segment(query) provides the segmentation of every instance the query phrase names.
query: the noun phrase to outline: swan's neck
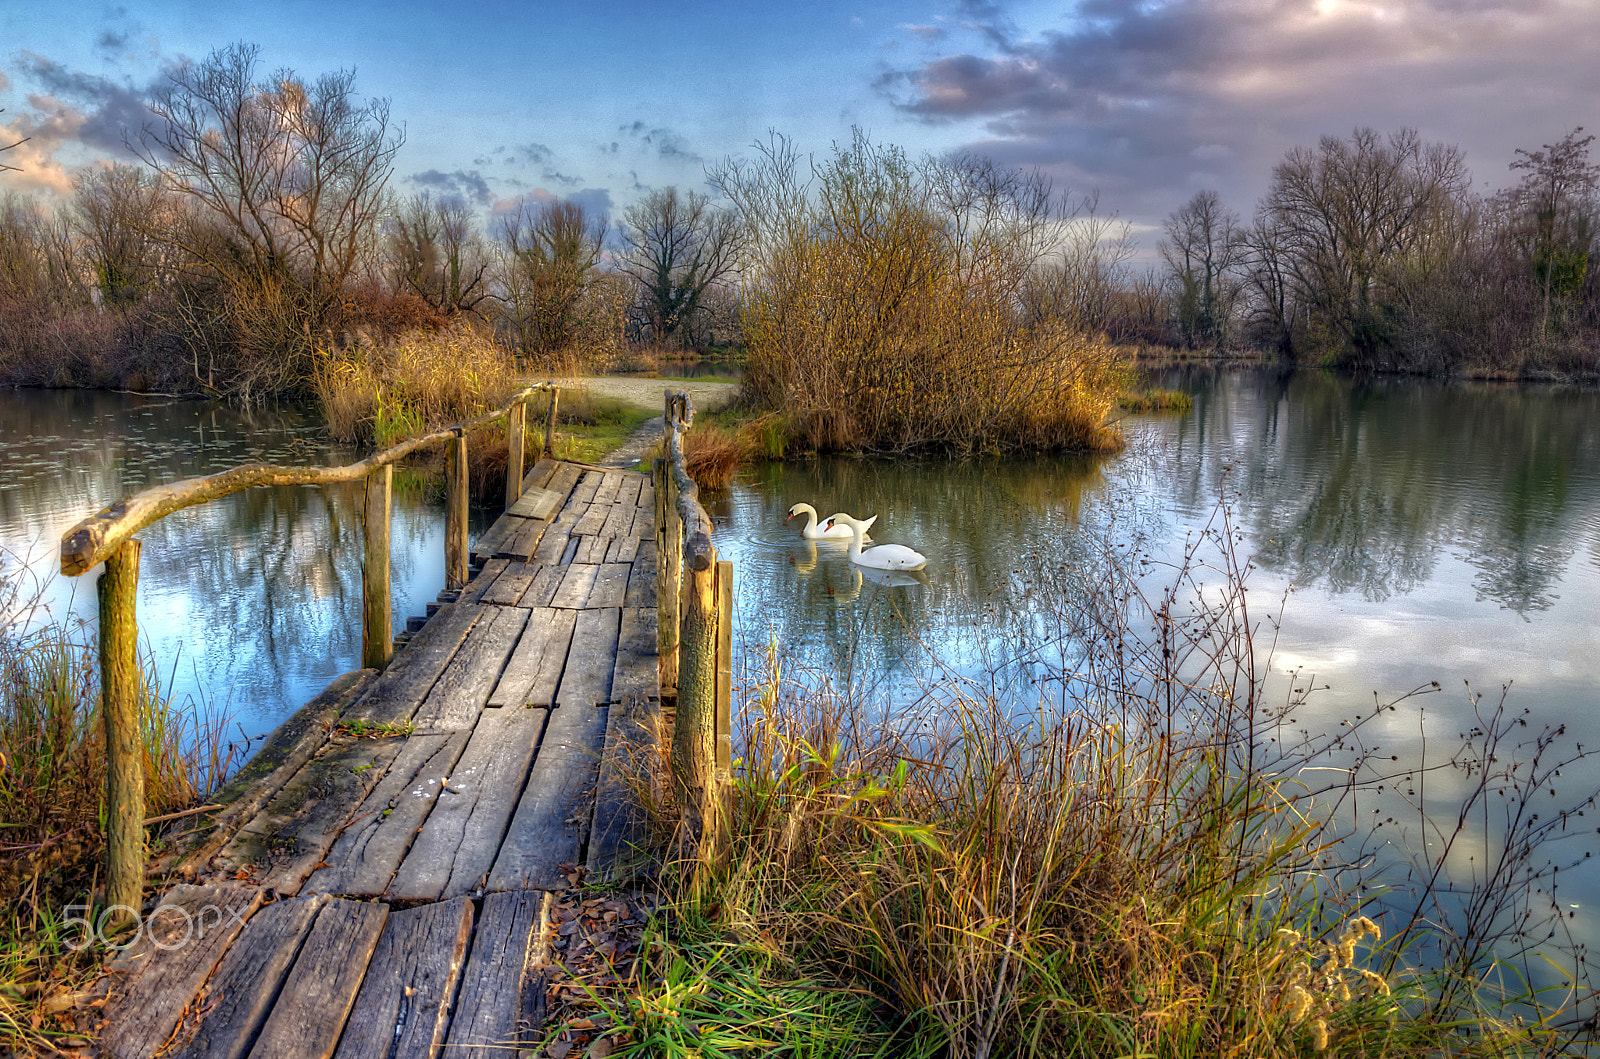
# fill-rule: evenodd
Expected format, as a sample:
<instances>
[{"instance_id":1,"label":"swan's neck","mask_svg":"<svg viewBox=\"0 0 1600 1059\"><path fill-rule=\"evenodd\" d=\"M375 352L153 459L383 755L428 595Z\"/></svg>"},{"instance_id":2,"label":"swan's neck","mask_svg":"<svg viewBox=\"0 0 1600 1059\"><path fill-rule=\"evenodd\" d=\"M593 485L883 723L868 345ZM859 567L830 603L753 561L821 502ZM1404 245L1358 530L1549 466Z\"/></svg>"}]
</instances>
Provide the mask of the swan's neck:
<instances>
[{"instance_id":1,"label":"swan's neck","mask_svg":"<svg viewBox=\"0 0 1600 1059\"><path fill-rule=\"evenodd\" d=\"M813 533L816 530L818 523L817 511L808 505L804 505L802 509L806 515L807 519L806 525L803 532L808 535Z\"/></svg>"},{"instance_id":2,"label":"swan's neck","mask_svg":"<svg viewBox=\"0 0 1600 1059\"><path fill-rule=\"evenodd\" d=\"M853 560L860 557L862 550L864 532L861 526L859 524L851 526L852 536L851 544L848 553L848 557Z\"/></svg>"}]
</instances>

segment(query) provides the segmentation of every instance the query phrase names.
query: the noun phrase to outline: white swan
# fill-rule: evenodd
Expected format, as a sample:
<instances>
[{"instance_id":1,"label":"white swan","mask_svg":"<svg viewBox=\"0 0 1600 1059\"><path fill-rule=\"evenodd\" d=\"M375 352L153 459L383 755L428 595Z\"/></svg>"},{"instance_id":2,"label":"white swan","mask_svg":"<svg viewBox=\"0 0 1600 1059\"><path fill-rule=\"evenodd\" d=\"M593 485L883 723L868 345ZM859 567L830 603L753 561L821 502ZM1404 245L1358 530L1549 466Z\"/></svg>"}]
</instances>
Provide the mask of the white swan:
<instances>
[{"instance_id":1,"label":"white swan","mask_svg":"<svg viewBox=\"0 0 1600 1059\"><path fill-rule=\"evenodd\" d=\"M786 523L798 514L805 513L808 520L801 533L804 537L810 539L849 539L853 532L847 525L836 525L831 528L819 527L817 511L808 503L797 503L790 508L786 517ZM867 535L877 516L875 515L861 523L863 534Z\"/></svg>"},{"instance_id":2,"label":"white swan","mask_svg":"<svg viewBox=\"0 0 1600 1059\"><path fill-rule=\"evenodd\" d=\"M885 570L918 570L926 565L926 557L910 548L901 545L889 544L878 545L866 551L862 550L864 531L867 524L846 514L838 513L826 520L822 529L826 531L841 524L850 528L852 532L852 540L848 554L851 562L870 568Z\"/></svg>"}]
</instances>

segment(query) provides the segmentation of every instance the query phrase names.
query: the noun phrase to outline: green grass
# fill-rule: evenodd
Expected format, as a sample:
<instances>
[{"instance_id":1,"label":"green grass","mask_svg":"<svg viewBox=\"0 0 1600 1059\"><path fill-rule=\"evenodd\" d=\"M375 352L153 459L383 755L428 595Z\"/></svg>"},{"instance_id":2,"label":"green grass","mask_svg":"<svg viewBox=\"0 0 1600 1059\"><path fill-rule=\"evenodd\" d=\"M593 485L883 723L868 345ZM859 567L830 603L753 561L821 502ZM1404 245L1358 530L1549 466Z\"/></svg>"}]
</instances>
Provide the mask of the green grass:
<instances>
[{"instance_id":1,"label":"green grass","mask_svg":"<svg viewBox=\"0 0 1600 1059\"><path fill-rule=\"evenodd\" d=\"M28 622L38 614L33 604L18 600L17 588L0 580L0 839L0 898L6 909L0 920L0 1054L35 1054L49 1050L49 1041L69 1032L55 998L90 980L104 951L96 948L74 951L62 908L90 901L100 866L104 817L105 751L99 708L99 661L91 626ZM168 702L147 662L140 708L148 816L193 806L218 787L234 762L225 739L226 720L193 705Z\"/></svg>"},{"instance_id":2,"label":"green grass","mask_svg":"<svg viewBox=\"0 0 1600 1059\"><path fill-rule=\"evenodd\" d=\"M640 425L657 413L622 402L604 398L586 397L561 406L554 447L558 458L593 464L621 446Z\"/></svg>"},{"instance_id":3,"label":"green grass","mask_svg":"<svg viewBox=\"0 0 1600 1059\"><path fill-rule=\"evenodd\" d=\"M1136 393L1128 393L1119 398L1118 404L1123 410L1134 413L1171 412L1186 413L1192 409L1192 400L1188 394L1180 391L1157 389L1147 389Z\"/></svg>"},{"instance_id":4,"label":"green grass","mask_svg":"<svg viewBox=\"0 0 1600 1059\"><path fill-rule=\"evenodd\" d=\"M661 880L668 903L651 938L648 973L617 1021L635 1055L942 1055L952 1059L1149 1057L1156 1059L1580 1055L1592 1040L1582 993L1493 984L1562 951L1527 948L1547 931L1513 906L1451 934L1451 924L1372 909L1385 931L1362 914L1374 886L1399 886L1391 877L1322 874L1344 821L1323 809L1338 792L1310 794L1297 778L1304 763L1349 758L1370 715L1286 749L1264 749L1303 702L1261 708L1246 676L1272 664L1243 608L1244 569L1225 518L1204 535L1218 556L1185 564L1172 591L1145 598L1115 559L1064 575L1060 606L1073 607L1083 654L1068 702L1026 717L994 701L932 688L920 724L910 735L883 724L873 704L783 672L775 646L735 720L737 746L721 857L675 863ZM1478 794L1549 811L1550 791L1522 786L1529 751L1515 717L1483 711L1485 734L1464 738L1452 761L1501 764ZM1491 900L1541 868L1536 839L1517 838L1501 876L1477 882ZM665 849L679 818L670 801L652 803ZM667 776L642 773L640 797L672 788ZM1414 890L1420 909L1436 897L1426 873ZM1459 815L1452 807L1434 823L1445 838Z\"/></svg>"}]
</instances>

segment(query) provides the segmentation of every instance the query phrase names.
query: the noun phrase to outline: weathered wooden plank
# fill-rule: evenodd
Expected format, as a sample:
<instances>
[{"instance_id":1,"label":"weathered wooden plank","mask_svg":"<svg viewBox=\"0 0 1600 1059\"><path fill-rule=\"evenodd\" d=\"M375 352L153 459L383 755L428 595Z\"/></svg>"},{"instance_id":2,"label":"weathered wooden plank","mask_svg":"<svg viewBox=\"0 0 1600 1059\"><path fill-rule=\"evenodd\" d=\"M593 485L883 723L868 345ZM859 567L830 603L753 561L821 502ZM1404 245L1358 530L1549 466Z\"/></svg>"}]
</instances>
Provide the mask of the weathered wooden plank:
<instances>
[{"instance_id":1,"label":"weathered wooden plank","mask_svg":"<svg viewBox=\"0 0 1600 1059\"><path fill-rule=\"evenodd\" d=\"M490 588L498 577L505 572L511 561L506 559L489 559L472 579L458 598L457 602L461 604L474 604L480 602L482 594Z\"/></svg>"},{"instance_id":2,"label":"weathered wooden plank","mask_svg":"<svg viewBox=\"0 0 1600 1059\"><path fill-rule=\"evenodd\" d=\"M366 976L339 1043L335 1059L434 1059L443 1041L473 922L473 902L465 898L391 913L371 962L372 972Z\"/></svg>"},{"instance_id":3,"label":"weathered wooden plank","mask_svg":"<svg viewBox=\"0 0 1600 1059\"><path fill-rule=\"evenodd\" d=\"M584 470L572 492L568 502L568 508L590 504L595 498L597 490L601 483L604 471L588 469Z\"/></svg>"},{"instance_id":4,"label":"weathered wooden plank","mask_svg":"<svg viewBox=\"0 0 1600 1059\"><path fill-rule=\"evenodd\" d=\"M599 504L591 504L582 510L581 515L573 527L572 532L573 536L589 536L598 533L605 523L606 518L609 513L609 507Z\"/></svg>"},{"instance_id":5,"label":"weathered wooden plank","mask_svg":"<svg viewBox=\"0 0 1600 1059\"><path fill-rule=\"evenodd\" d=\"M580 516L579 512L567 511L560 514L543 536L529 558L542 563L559 564L571 538L571 531Z\"/></svg>"},{"instance_id":6,"label":"weathered wooden plank","mask_svg":"<svg viewBox=\"0 0 1600 1059\"><path fill-rule=\"evenodd\" d=\"M549 485L553 477L562 465L560 461L546 457L540 459L530 471L525 475L523 485L525 491L536 488L545 487Z\"/></svg>"},{"instance_id":7,"label":"weathered wooden plank","mask_svg":"<svg viewBox=\"0 0 1600 1059\"><path fill-rule=\"evenodd\" d=\"M629 563L610 563L598 566L594 585L589 594L586 604L588 608L606 608L623 606L631 567Z\"/></svg>"},{"instance_id":8,"label":"weathered wooden plank","mask_svg":"<svg viewBox=\"0 0 1600 1059\"><path fill-rule=\"evenodd\" d=\"M578 863L593 811L596 775L604 742L608 708L571 704L552 710L543 739L519 803L488 880L489 891L569 888L568 869Z\"/></svg>"},{"instance_id":9,"label":"weathered wooden plank","mask_svg":"<svg viewBox=\"0 0 1600 1059\"><path fill-rule=\"evenodd\" d=\"M566 548L563 552L560 561L561 565L570 565L575 561L577 553L587 538L574 537L570 539Z\"/></svg>"},{"instance_id":10,"label":"weathered wooden plank","mask_svg":"<svg viewBox=\"0 0 1600 1059\"><path fill-rule=\"evenodd\" d=\"M642 487L648 476L638 472L625 472L623 479L614 502L619 505L638 506Z\"/></svg>"},{"instance_id":11,"label":"weathered wooden plank","mask_svg":"<svg viewBox=\"0 0 1600 1059\"><path fill-rule=\"evenodd\" d=\"M618 471L605 471L599 484L593 501L598 504L612 504L616 502L617 495L625 477L625 473Z\"/></svg>"},{"instance_id":12,"label":"weathered wooden plank","mask_svg":"<svg viewBox=\"0 0 1600 1059\"><path fill-rule=\"evenodd\" d=\"M600 536L607 538L613 538L628 535L631 529L636 510L632 503L618 503L611 506L607 513L605 521L600 531Z\"/></svg>"},{"instance_id":13,"label":"weathered wooden plank","mask_svg":"<svg viewBox=\"0 0 1600 1059\"><path fill-rule=\"evenodd\" d=\"M614 539L609 544L604 561L631 563L637 555L641 541L639 537L630 535Z\"/></svg>"},{"instance_id":14,"label":"weathered wooden plank","mask_svg":"<svg viewBox=\"0 0 1600 1059\"><path fill-rule=\"evenodd\" d=\"M493 608L491 614L480 620L417 711L414 718L417 728L423 730L450 730L470 728L481 711L526 623L528 612L517 608Z\"/></svg>"},{"instance_id":15,"label":"weathered wooden plank","mask_svg":"<svg viewBox=\"0 0 1600 1059\"><path fill-rule=\"evenodd\" d=\"M576 610L533 610L523 634L487 704L494 707L547 706L554 702L555 694L568 654L577 617Z\"/></svg>"},{"instance_id":16,"label":"weathered wooden plank","mask_svg":"<svg viewBox=\"0 0 1600 1059\"><path fill-rule=\"evenodd\" d=\"M252 1059L278 1059L289 1056L299 1059L328 1059L332 1056L390 911L386 904L334 899L324 907L310 931L251 1053ZM377 973L387 977L391 968L379 968Z\"/></svg>"},{"instance_id":17,"label":"weathered wooden plank","mask_svg":"<svg viewBox=\"0 0 1600 1059\"><path fill-rule=\"evenodd\" d=\"M409 737L384 777L362 802L325 857L325 864L308 878L301 891L366 896L382 895L437 799L440 780L451 774L472 733L463 730L447 733L415 733Z\"/></svg>"},{"instance_id":18,"label":"weathered wooden plank","mask_svg":"<svg viewBox=\"0 0 1600 1059\"><path fill-rule=\"evenodd\" d=\"M577 549L573 554L570 561L575 564L597 565L603 561L610 542L609 538L598 536L573 537L577 544Z\"/></svg>"},{"instance_id":19,"label":"weathered wooden plank","mask_svg":"<svg viewBox=\"0 0 1600 1059\"><path fill-rule=\"evenodd\" d=\"M548 519L558 508L565 499L564 495L552 489L535 487L531 489L526 489L521 497L505 513L524 518Z\"/></svg>"},{"instance_id":20,"label":"weathered wooden plank","mask_svg":"<svg viewBox=\"0 0 1600 1059\"><path fill-rule=\"evenodd\" d=\"M624 603L628 607L656 607L658 583L657 550L655 541L642 541L633 563Z\"/></svg>"},{"instance_id":21,"label":"weathered wooden plank","mask_svg":"<svg viewBox=\"0 0 1600 1059\"><path fill-rule=\"evenodd\" d=\"M188 1005L258 906L261 894L258 888L179 886L168 892L145 922L145 932L133 946L108 964L106 970L116 981L103 1013L108 1023L100 1041L102 1055L114 1059L141 1059L154 1054L170 1039Z\"/></svg>"},{"instance_id":22,"label":"weathered wooden plank","mask_svg":"<svg viewBox=\"0 0 1600 1059\"><path fill-rule=\"evenodd\" d=\"M282 787L326 743L331 729L346 709L360 697L378 675L375 670L356 670L337 677L318 695L273 732L248 765L213 799L227 806L214 819L212 829L183 856L182 864L192 871L204 869L209 861Z\"/></svg>"},{"instance_id":23,"label":"weathered wooden plank","mask_svg":"<svg viewBox=\"0 0 1600 1059\"><path fill-rule=\"evenodd\" d=\"M538 608L548 607L566 574L567 568L557 565L540 565L532 583L520 602L521 607Z\"/></svg>"},{"instance_id":24,"label":"weathered wooden plank","mask_svg":"<svg viewBox=\"0 0 1600 1059\"><path fill-rule=\"evenodd\" d=\"M579 611L575 626L572 643L555 700L556 706L577 705L589 707L606 704L610 699L610 688L620 632L620 607Z\"/></svg>"},{"instance_id":25,"label":"weathered wooden plank","mask_svg":"<svg viewBox=\"0 0 1600 1059\"><path fill-rule=\"evenodd\" d=\"M480 615L498 612L499 608L458 604L444 608L431 619L364 694L342 717L346 722L359 721L374 724L400 723L411 718L467 636Z\"/></svg>"},{"instance_id":26,"label":"weathered wooden plank","mask_svg":"<svg viewBox=\"0 0 1600 1059\"><path fill-rule=\"evenodd\" d=\"M518 604L526 590L532 585L533 576L529 574L519 574L505 573L482 595L482 602L503 606L514 606ZM521 567L526 564L516 564Z\"/></svg>"},{"instance_id":27,"label":"weathered wooden plank","mask_svg":"<svg viewBox=\"0 0 1600 1059\"><path fill-rule=\"evenodd\" d=\"M236 1059L247 1054L259 1026L263 1023L285 977L316 917L330 900L324 894L313 897L282 901L264 907L251 917L204 990L201 1010L205 1010L194 1036L176 1051L172 1059Z\"/></svg>"},{"instance_id":28,"label":"weathered wooden plank","mask_svg":"<svg viewBox=\"0 0 1600 1059\"><path fill-rule=\"evenodd\" d=\"M653 479L648 475L641 473L641 488L639 500L636 506L642 510L654 512L655 488Z\"/></svg>"},{"instance_id":29,"label":"weathered wooden plank","mask_svg":"<svg viewBox=\"0 0 1600 1059\"><path fill-rule=\"evenodd\" d=\"M505 1054L513 1055L518 1044L529 1042L539 1027L520 1027L524 968L538 923L541 893L495 893L486 897L459 995L456 1001L443 1055L447 1057Z\"/></svg>"},{"instance_id":30,"label":"weathered wooden plank","mask_svg":"<svg viewBox=\"0 0 1600 1059\"><path fill-rule=\"evenodd\" d=\"M512 538L525 521L514 516L501 515L479 538L470 551L470 558L473 563L482 565L493 559L502 546Z\"/></svg>"},{"instance_id":31,"label":"weathered wooden plank","mask_svg":"<svg viewBox=\"0 0 1600 1059\"><path fill-rule=\"evenodd\" d=\"M621 627L609 698L613 703L658 698L660 690L658 685L656 612L653 606L622 608Z\"/></svg>"},{"instance_id":32,"label":"weathered wooden plank","mask_svg":"<svg viewBox=\"0 0 1600 1059\"><path fill-rule=\"evenodd\" d=\"M319 865L355 809L385 772L405 741L403 737L364 739L336 737L320 755L303 767L213 860L217 867L228 872L252 866L257 870L260 883L288 896L297 893L303 881Z\"/></svg>"},{"instance_id":33,"label":"weathered wooden plank","mask_svg":"<svg viewBox=\"0 0 1600 1059\"><path fill-rule=\"evenodd\" d=\"M632 697L609 708L605 746L598 773L594 822L588 845L588 883L607 882L628 875L651 859L647 845L651 829L645 809L634 793L641 777L655 770L647 756L658 753L658 704Z\"/></svg>"},{"instance_id":34,"label":"weathered wooden plank","mask_svg":"<svg viewBox=\"0 0 1600 1059\"><path fill-rule=\"evenodd\" d=\"M513 813L545 725L547 710L511 707L484 711L459 762L434 802L434 806L387 891L396 901L444 900L467 894L480 886L492 866L507 825Z\"/></svg>"},{"instance_id":35,"label":"weathered wooden plank","mask_svg":"<svg viewBox=\"0 0 1600 1059\"><path fill-rule=\"evenodd\" d=\"M550 607L581 609L585 606L599 573L599 566L592 564L575 564L567 568L567 573L550 603Z\"/></svg>"}]
</instances>

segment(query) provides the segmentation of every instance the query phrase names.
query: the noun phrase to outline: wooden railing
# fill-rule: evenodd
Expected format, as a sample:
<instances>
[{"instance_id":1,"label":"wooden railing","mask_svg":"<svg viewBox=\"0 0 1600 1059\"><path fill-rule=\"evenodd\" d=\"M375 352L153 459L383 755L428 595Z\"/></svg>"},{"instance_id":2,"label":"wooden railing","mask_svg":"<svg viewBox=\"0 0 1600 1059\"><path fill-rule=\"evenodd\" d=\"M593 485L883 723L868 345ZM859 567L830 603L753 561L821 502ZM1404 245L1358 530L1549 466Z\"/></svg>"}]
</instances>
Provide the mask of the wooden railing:
<instances>
[{"instance_id":1,"label":"wooden railing","mask_svg":"<svg viewBox=\"0 0 1600 1059\"><path fill-rule=\"evenodd\" d=\"M363 668L384 668L392 653L389 535L392 465L415 451L446 443L446 588L461 588L468 579L466 434L506 418L509 452L506 485L507 506L522 494L526 400L543 390L550 393L543 450L551 453L560 389L549 381L520 391L502 408L404 442L351 465L325 468L297 468L255 464L147 489L120 500L74 526L61 539L61 571L75 577L104 562L105 569L98 583L102 709L108 758L107 901L113 923L137 914L142 899L145 803L139 718L140 669L136 655L137 629L135 602L141 542L133 535L168 514L254 487L329 484L365 480L363 590Z\"/></svg>"},{"instance_id":2,"label":"wooden railing","mask_svg":"<svg viewBox=\"0 0 1600 1059\"><path fill-rule=\"evenodd\" d=\"M731 677L733 563L719 560L711 538L711 523L698 498L698 488L686 471L681 437L695 419L692 403L686 392L668 390L665 395L666 457L654 463L658 569L658 646L663 697L675 697L676 710L672 728L671 767L687 836L699 843L702 856L716 857L723 829L720 818L721 795L731 769Z\"/></svg>"}]
</instances>

